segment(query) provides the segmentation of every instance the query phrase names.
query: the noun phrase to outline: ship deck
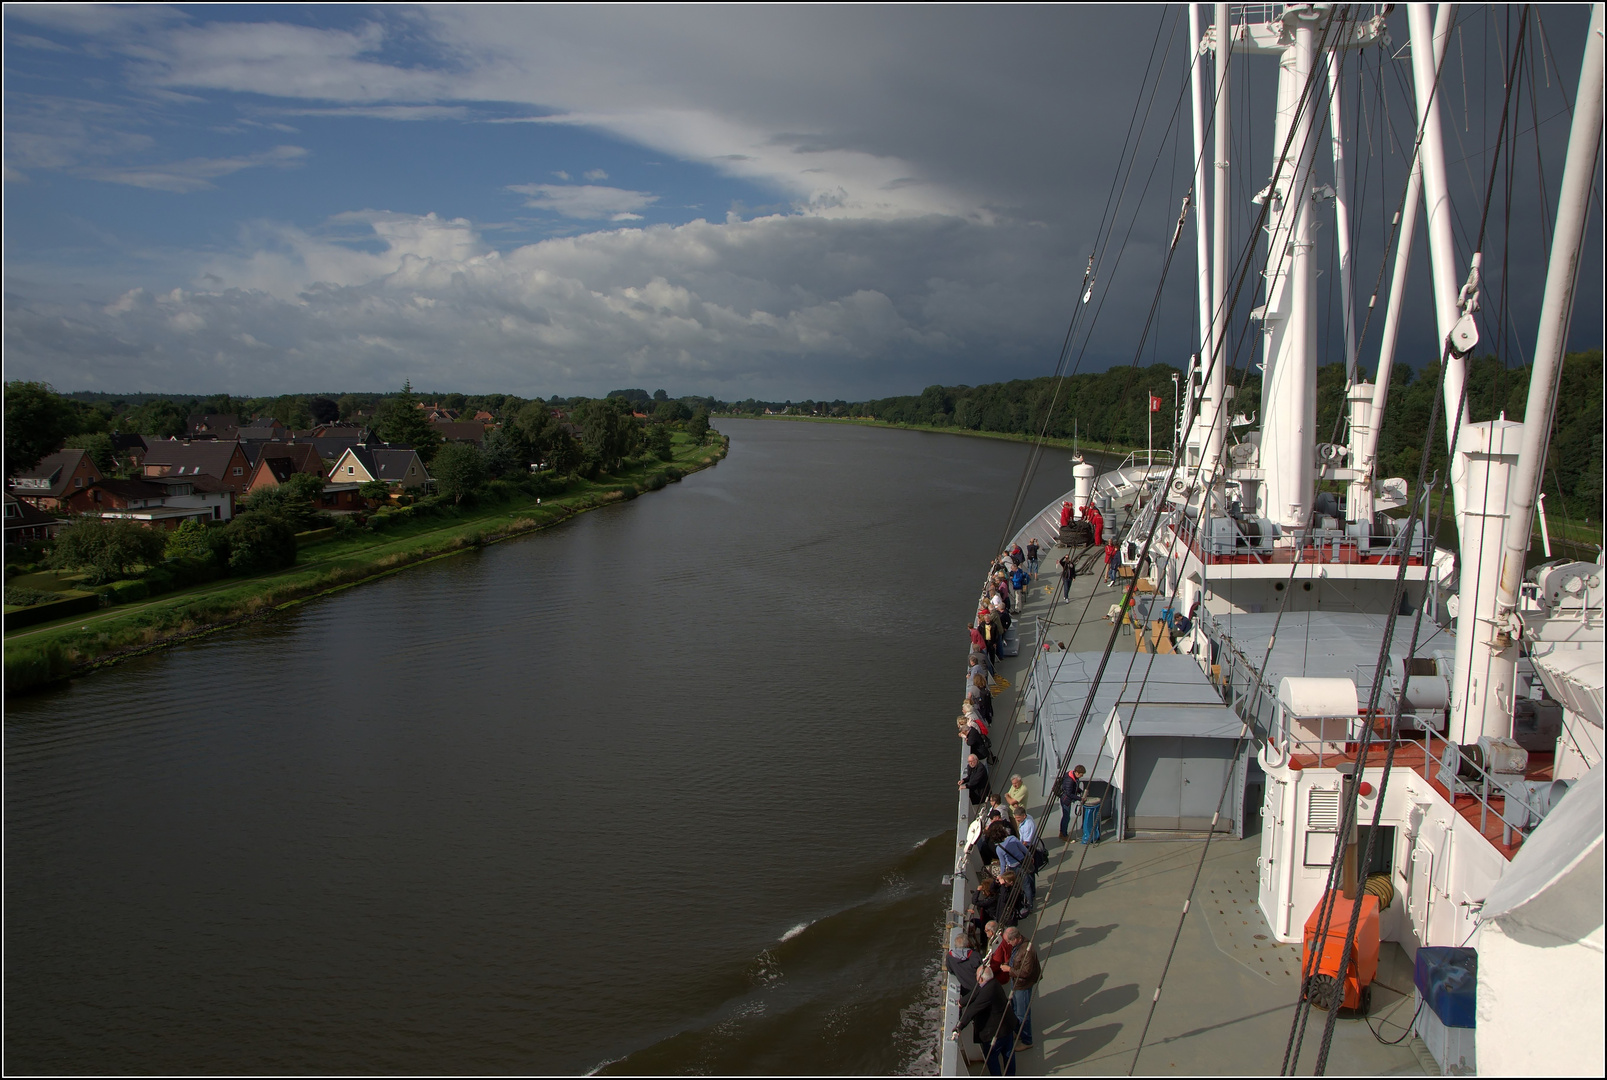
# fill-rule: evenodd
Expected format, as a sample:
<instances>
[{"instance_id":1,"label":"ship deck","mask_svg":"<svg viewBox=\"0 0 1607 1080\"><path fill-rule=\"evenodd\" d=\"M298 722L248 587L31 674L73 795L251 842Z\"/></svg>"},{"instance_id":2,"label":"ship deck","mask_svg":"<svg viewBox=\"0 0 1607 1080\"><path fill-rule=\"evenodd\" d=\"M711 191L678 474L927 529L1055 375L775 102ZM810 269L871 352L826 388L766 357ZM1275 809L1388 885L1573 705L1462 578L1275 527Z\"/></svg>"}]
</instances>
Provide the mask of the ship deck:
<instances>
[{"instance_id":1,"label":"ship deck","mask_svg":"<svg viewBox=\"0 0 1607 1080\"><path fill-rule=\"evenodd\" d=\"M1044 974L1033 1001L1034 1047L1019 1051L1018 1071L1024 1074L1108 1074L1128 1072L1199 860L1201 840L1109 840L1093 847L1057 841L1058 803L1044 828L1051 862L1039 875L1038 911L1021 925L1044 959ZM1137 1061L1137 1074L1261 1075L1280 1071L1299 985L1299 948L1275 943L1257 905L1258 833L1213 840L1164 987ZM1382 1045L1362 1019L1338 1021L1327 1071L1333 1074L1439 1075L1420 1040L1410 1035L1397 1046ZM1046 638L1073 651L1103 650L1112 626L1102 617L1120 593L1103 585L1102 563L1074 583L1070 601L1060 605ZM1400 1036L1412 1013L1412 971L1403 951L1386 944L1369 1019L1387 1040ZM1050 548L1025 607L1021 655L1004 660L998 671L1012 682L995 703L1001 717L1009 717L1032 662L1032 625L1047 612L1060 549ZM1039 749L1034 731L1019 728L997 743L1000 788L1017 772L1034 787ZM1299 1071L1313 1066L1325 1015L1312 1011ZM960 1074L986 1075L973 1047L961 1057ZM1116 637L1117 652L1134 652L1134 634L1126 629ZM1033 817L1041 815L1047 793L1034 790Z\"/></svg>"}]
</instances>

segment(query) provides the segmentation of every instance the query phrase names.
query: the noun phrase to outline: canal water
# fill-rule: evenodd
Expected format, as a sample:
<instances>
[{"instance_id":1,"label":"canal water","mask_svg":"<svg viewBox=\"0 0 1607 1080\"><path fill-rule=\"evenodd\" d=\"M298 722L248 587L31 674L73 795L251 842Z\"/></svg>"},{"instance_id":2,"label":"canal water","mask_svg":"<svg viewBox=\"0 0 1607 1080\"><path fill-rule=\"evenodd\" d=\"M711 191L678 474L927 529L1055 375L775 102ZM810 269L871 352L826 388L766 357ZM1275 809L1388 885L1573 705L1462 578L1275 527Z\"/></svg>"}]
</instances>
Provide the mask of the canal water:
<instances>
[{"instance_id":1,"label":"canal water","mask_svg":"<svg viewBox=\"0 0 1607 1080\"><path fill-rule=\"evenodd\" d=\"M1004 524L1028 450L1018 443L869 428L756 420L719 422L733 442L729 459L666 489L538 534L412 570L8 704L5 713L5 1069L10 1072L235 1073L928 1072L934 1070L936 981L958 748L953 732L970 604ZM1048 454L1023 514L1070 486L1065 453Z\"/></svg>"}]
</instances>

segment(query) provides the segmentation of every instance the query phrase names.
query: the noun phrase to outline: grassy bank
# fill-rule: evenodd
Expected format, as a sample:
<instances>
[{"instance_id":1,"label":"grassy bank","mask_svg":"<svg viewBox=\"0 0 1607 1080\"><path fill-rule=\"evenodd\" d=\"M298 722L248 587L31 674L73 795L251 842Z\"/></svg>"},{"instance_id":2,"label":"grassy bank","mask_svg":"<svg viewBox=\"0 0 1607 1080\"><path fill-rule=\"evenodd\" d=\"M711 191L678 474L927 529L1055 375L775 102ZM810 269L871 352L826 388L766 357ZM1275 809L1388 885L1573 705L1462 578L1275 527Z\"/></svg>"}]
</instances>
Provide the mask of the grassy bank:
<instances>
[{"instance_id":1,"label":"grassy bank","mask_svg":"<svg viewBox=\"0 0 1607 1080\"><path fill-rule=\"evenodd\" d=\"M577 480L562 493L539 499L522 495L463 508L435 507L429 516L399 515L379 533L365 529L315 540L300 551L295 565L281 571L249 577L225 578L159 596L6 633L4 643L5 692L7 696L89 672L138 655L276 611L405 569L557 524L587 510L637 497L716 463L727 454L728 442L719 439L710 447L677 440L672 462L653 461L594 481Z\"/></svg>"},{"instance_id":2,"label":"grassy bank","mask_svg":"<svg viewBox=\"0 0 1607 1080\"><path fill-rule=\"evenodd\" d=\"M761 416L743 413L718 414L718 416L734 419L753 419L865 426L881 428L929 432L1029 444L1039 441L1036 436L1015 433L975 430L948 425L944 426L927 424L883 421L859 417L829 417L802 415L771 415ZM1041 441L1046 446L1068 449L1079 449L1090 455L1124 457L1130 453L1145 453L1146 448L1117 445L1101 445L1089 441L1060 438L1046 438ZM1154 449L1159 456L1165 448L1158 446Z\"/></svg>"}]
</instances>

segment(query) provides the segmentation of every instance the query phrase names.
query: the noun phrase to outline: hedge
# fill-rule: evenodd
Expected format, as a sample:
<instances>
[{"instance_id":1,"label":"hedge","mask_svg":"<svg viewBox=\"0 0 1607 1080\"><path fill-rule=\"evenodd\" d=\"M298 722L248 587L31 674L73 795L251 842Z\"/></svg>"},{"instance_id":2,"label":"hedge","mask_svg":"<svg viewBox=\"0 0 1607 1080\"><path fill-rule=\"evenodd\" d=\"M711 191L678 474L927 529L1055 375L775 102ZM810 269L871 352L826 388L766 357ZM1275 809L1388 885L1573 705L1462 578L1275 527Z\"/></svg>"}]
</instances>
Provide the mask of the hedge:
<instances>
[{"instance_id":1,"label":"hedge","mask_svg":"<svg viewBox=\"0 0 1607 1080\"><path fill-rule=\"evenodd\" d=\"M75 615L94 612L100 607L100 597L93 593L72 595L66 599L39 605L4 614L4 629L8 631ZM6 645L7 670L9 679L11 646Z\"/></svg>"}]
</instances>

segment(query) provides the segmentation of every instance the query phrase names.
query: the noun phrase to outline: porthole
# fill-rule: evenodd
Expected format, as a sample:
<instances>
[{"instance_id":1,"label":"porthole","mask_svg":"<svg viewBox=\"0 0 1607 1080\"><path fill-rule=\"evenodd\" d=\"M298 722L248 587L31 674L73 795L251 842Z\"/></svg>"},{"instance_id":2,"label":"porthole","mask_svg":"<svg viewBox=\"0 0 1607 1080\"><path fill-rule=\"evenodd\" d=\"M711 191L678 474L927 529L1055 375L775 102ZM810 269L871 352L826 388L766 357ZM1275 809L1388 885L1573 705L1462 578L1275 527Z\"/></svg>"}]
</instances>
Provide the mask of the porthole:
<instances>
[{"instance_id":1,"label":"porthole","mask_svg":"<svg viewBox=\"0 0 1607 1080\"><path fill-rule=\"evenodd\" d=\"M1305 592L1310 592L1312 588L1312 582L1305 582L1302 587Z\"/></svg>"},{"instance_id":2,"label":"porthole","mask_svg":"<svg viewBox=\"0 0 1607 1080\"><path fill-rule=\"evenodd\" d=\"M1274 587L1276 591L1283 591L1285 588L1285 583L1280 581L1275 583Z\"/></svg>"}]
</instances>

